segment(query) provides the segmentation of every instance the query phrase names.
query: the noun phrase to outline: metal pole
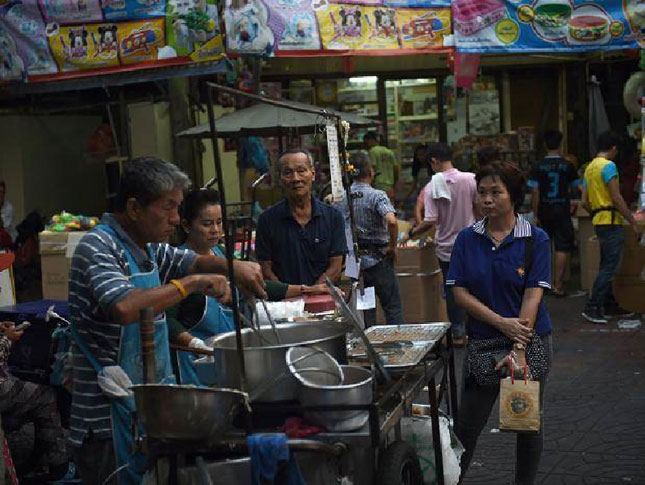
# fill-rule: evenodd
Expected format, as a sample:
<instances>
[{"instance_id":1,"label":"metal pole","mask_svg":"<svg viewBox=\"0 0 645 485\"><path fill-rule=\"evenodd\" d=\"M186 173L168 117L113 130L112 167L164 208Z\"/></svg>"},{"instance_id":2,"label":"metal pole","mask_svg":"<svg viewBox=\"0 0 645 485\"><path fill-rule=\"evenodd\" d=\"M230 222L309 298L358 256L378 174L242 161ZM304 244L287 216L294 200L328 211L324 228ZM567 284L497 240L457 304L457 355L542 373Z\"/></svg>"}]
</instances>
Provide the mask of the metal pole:
<instances>
[{"instance_id":1,"label":"metal pole","mask_svg":"<svg viewBox=\"0 0 645 485\"><path fill-rule=\"evenodd\" d=\"M326 117L340 118L341 117L321 108L315 109L288 102L282 100L278 100L259 95L256 95L244 92L215 83L207 82L207 86L229 94L243 96L246 98L256 101L275 106L289 109L295 111L316 114Z\"/></svg>"},{"instance_id":2,"label":"metal pole","mask_svg":"<svg viewBox=\"0 0 645 485\"><path fill-rule=\"evenodd\" d=\"M235 286L234 269L233 259L234 255L233 238L229 226L222 167L219 150L213 104L214 97L213 93L213 89L218 89L217 85L207 83L208 101L207 109L210 128L214 163L217 180L220 199L225 237L227 266L232 298L232 308L235 326L236 336L236 344L239 361L242 391L246 391L246 376L243 345L242 343L241 326L237 293Z\"/></svg>"}]
</instances>

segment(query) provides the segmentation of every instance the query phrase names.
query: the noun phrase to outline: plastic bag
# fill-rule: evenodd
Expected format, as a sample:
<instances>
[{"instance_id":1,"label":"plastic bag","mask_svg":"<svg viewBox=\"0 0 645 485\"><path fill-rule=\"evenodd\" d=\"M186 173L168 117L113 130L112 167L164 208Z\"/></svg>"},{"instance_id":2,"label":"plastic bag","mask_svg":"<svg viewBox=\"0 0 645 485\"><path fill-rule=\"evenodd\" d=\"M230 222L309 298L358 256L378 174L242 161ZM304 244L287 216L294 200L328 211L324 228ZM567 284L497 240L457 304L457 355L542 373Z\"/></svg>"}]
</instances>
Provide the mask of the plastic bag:
<instances>
[{"instance_id":1,"label":"plastic bag","mask_svg":"<svg viewBox=\"0 0 645 485\"><path fill-rule=\"evenodd\" d=\"M402 438L414 447L417 453L423 474L425 484L433 484L437 482L434 451L432 437L432 424L429 416L414 416L410 417L402 417L401 422ZM454 485L458 483L461 471L460 466L460 459L464 450L462 445L451 430L449 420L441 415L439 419L444 473L444 484L449 485Z\"/></svg>"},{"instance_id":2,"label":"plastic bag","mask_svg":"<svg viewBox=\"0 0 645 485\"><path fill-rule=\"evenodd\" d=\"M117 366L105 366L97 376L99 386L105 395L112 398L130 397L133 395L131 390L129 388L133 385L129 377L120 366L116 365Z\"/></svg>"},{"instance_id":3,"label":"plastic bag","mask_svg":"<svg viewBox=\"0 0 645 485\"><path fill-rule=\"evenodd\" d=\"M267 307L271 315L274 320L301 317L305 315L304 306L305 308L305 303L304 299L300 298L299 299L290 301L266 302ZM261 326L267 326L271 324L261 301L256 301L256 308Z\"/></svg>"}]
</instances>

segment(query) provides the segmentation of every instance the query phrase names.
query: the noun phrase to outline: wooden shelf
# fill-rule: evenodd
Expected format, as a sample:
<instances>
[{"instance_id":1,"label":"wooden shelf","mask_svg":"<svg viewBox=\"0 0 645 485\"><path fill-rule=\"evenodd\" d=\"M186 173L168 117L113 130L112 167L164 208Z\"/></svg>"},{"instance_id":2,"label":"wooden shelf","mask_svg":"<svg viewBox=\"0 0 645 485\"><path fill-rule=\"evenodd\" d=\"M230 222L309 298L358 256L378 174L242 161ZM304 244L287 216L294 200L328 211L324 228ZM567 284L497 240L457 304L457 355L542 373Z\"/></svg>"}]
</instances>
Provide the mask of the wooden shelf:
<instances>
[{"instance_id":1,"label":"wooden shelf","mask_svg":"<svg viewBox=\"0 0 645 485\"><path fill-rule=\"evenodd\" d=\"M438 119L438 117L437 113L428 113L430 114L417 115L403 116L399 116L398 120L399 122L406 121L417 121L430 120L434 120Z\"/></svg>"}]
</instances>

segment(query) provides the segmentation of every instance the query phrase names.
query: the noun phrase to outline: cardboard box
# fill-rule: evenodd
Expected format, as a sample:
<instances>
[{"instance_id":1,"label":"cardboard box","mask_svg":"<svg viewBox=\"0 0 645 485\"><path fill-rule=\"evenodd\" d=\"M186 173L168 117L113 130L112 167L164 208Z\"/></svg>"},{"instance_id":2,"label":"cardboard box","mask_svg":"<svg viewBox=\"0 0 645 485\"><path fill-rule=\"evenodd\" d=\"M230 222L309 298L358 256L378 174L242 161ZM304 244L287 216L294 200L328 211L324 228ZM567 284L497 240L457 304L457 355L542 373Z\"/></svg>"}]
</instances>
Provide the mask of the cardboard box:
<instances>
[{"instance_id":1,"label":"cardboard box","mask_svg":"<svg viewBox=\"0 0 645 485\"><path fill-rule=\"evenodd\" d=\"M71 257L78 241L86 232L66 232L60 233L44 231L39 234L39 243L41 259L42 283L43 298L46 299L65 301L68 299L68 286Z\"/></svg>"},{"instance_id":2,"label":"cardboard box","mask_svg":"<svg viewBox=\"0 0 645 485\"><path fill-rule=\"evenodd\" d=\"M431 273L439 269L439 265L434 246L428 246L424 247L409 247L397 248L396 252L395 269L397 273Z\"/></svg>"},{"instance_id":3,"label":"cardboard box","mask_svg":"<svg viewBox=\"0 0 645 485\"><path fill-rule=\"evenodd\" d=\"M441 272L438 270L430 273L403 273L397 274L399 282L405 323L418 323L448 321L446 306L443 296L443 280ZM386 323L380 302L377 306L377 323Z\"/></svg>"}]
</instances>

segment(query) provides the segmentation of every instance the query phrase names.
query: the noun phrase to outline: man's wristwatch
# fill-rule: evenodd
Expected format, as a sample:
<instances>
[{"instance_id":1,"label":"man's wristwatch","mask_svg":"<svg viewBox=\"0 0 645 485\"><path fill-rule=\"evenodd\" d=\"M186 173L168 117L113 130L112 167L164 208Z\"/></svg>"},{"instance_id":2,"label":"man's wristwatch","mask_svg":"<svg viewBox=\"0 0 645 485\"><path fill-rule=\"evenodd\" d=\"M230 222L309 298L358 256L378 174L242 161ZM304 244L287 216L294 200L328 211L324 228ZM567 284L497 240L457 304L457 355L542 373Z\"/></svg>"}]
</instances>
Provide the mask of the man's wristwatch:
<instances>
[{"instance_id":1,"label":"man's wristwatch","mask_svg":"<svg viewBox=\"0 0 645 485\"><path fill-rule=\"evenodd\" d=\"M304 285L300 285L300 294L303 295L305 294L305 290L306 286Z\"/></svg>"}]
</instances>

